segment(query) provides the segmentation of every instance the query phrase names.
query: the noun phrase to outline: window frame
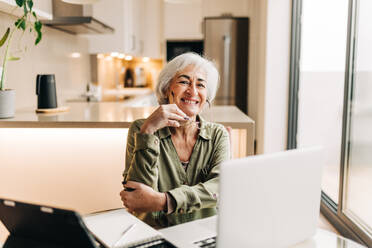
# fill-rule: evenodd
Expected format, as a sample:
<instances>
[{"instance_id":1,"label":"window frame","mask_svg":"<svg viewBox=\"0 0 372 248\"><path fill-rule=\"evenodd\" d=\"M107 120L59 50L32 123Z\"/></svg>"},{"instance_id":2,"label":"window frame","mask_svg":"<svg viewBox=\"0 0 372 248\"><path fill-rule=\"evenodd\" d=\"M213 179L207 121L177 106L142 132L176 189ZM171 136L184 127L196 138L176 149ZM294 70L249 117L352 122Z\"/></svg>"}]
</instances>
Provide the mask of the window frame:
<instances>
[{"instance_id":1,"label":"window frame","mask_svg":"<svg viewBox=\"0 0 372 248\"><path fill-rule=\"evenodd\" d=\"M364 232L360 226L351 219L344 213L345 197L344 187L347 182L347 173L348 167L350 146L349 142L350 132L350 119L352 96L353 98L355 52L357 35L356 35L358 8L359 0L349 0L348 14L346 58L345 65L344 98L343 110L341 151L339 193L339 203L337 204L324 192L321 193L321 212L335 228L339 231L341 235L354 240L367 246L372 247L372 239L368 233ZM298 97L301 49L301 24L303 0L292 0L291 48L290 58L289 87L288 114L287 146L287 150L297 148L298 108L299 101Z\"/></svg>"}]
</instances>

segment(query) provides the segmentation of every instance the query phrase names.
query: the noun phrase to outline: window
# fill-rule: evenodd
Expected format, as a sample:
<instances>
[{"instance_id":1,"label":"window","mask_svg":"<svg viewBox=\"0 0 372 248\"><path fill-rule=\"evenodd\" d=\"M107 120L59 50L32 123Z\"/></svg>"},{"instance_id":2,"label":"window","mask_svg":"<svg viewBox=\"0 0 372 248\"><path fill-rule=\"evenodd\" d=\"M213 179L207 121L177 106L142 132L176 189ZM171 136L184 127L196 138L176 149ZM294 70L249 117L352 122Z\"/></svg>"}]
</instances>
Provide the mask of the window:
<instances>
[{"instance_id":1,"label":"window","mask_svg":"<svg viewBox=\"0 0 372 248\"><path fill-rule=\"evenodd\" d=\"M369 0L359 0L358 5L356 33L357 34L354 55L354 68L352 72L352 79L350 100L350 108L348 112L348 135L346 138L348 147L345 162L344 198L343 211L345 215L356 223L366 232L372 236L372 151L372 51L371 47L372 41L372 2Z\"/></svg>"},{"instance_id":2,"label":"window","mask_svg":"<svg viewBox=\"0 0 372 248\"><path fill-rule=\"evenodd\" d=\"M368 0L293 0L292 39L292 44L288 132L288 149L313 145L321 145L327 150L327 161L323 176L322 189L322 207L323 211L329 219L343 235L372 246L372 164L372 85L372 50L370 46L372 42L372 2Z\"/></svg>"}]
</instances>

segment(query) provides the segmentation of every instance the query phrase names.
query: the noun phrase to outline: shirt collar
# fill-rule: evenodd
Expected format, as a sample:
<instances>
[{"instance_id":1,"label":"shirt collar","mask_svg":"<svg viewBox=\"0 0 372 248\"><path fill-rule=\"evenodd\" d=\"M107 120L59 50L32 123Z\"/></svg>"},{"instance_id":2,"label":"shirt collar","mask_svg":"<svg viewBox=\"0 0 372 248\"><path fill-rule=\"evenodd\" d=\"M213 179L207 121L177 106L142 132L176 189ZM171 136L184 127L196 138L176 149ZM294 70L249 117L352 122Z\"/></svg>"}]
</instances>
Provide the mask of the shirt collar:
<instances>
[{"instance_id":1,"label":"shirt collar","mask_svg":"<svg viewBox=\"0 0 372 248\"><path fill-rule=\"evenodd\" d=\"M211 132L209 128L207 128L207 121L205 121L199 114L197 117L198 121L199 119L200 125L199 136L206 140L210 140L211 138ZM171 134L169 127L165 127L163 128L158 130L158 134L160 139L163 139L169 137Z\"/></svg>"}]
</instances>

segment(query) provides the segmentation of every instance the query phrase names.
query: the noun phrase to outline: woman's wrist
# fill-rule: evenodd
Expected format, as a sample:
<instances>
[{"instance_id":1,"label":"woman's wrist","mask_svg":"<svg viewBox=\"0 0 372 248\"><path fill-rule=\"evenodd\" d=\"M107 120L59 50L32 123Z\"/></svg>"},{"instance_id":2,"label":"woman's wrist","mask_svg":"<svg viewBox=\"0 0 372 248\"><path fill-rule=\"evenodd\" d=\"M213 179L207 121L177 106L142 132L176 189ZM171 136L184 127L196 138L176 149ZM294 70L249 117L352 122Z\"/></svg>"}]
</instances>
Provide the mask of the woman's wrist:
<instances>
[{"instance_id":1,"label":"woman's wrist","mask_svg":"<svg viewBox=\"0 0 372 248\"><path fill-rule=\"evenodd\" d=\"M158 192L158 197L157 195L158 202L158 206L157 211L164 211L166 210L167 202L166 197L166 193L164 193Z\"/></svg>"},{"instance_id":2,"label":"woman's wrist","mask_svg":"<svg viewBox=\"0 0 372 248\"><path fill-rule=\"evenodd\" d=\"M141 126L140 133L150 134L154 134L155 131L151 130L153 129L147 125L146 122Z\"/></svg>"}]
</instances>

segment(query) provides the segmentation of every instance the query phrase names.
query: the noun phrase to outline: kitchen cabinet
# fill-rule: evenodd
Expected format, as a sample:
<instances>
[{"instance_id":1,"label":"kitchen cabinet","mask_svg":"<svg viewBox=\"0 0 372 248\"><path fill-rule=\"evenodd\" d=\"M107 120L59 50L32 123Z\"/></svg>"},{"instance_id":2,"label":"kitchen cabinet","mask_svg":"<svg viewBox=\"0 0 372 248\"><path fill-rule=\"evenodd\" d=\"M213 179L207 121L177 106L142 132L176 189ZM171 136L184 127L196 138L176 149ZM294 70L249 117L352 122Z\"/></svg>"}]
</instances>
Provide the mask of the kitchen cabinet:
<instances>
[{"instance_id":1,"label":"kitchen cabinet","mask_svg":"<svg viewBox=\"0 0 372 248\"><path fill-rule=\"evenodd\" d=\"M164 33L165 39L169 40L190 39L203 39L202 28L202 22L203 18L202 13L202 0L193 0L191 1L177 1L171 2L169 1L164 3Z\"/></svg>"},{"instance_id":2,"label":"kitchen cabinet","mask_svg":"<svg viewBox=\"0 0 372 248\"><path fill-rule=\"evenodd\" d=\"M144 56L155 58L161 58L161 45L163 37L162 32L162 0L125 0L121 1L113 0L104 0L93 5L93 14L96 18L113 27L115 30L114 34L102 35L91 35L87 36L90 42L90 47L89 52L94 54L99 53L119 52L139 57Z\"/></svg>"},{"instance_id":3,"label":"kitchen cabinet","mask_svg":"<svg viewBox=\"0 0 372 248\"><path fill-rule=\"evenodd\" d=\"M124 102L116 102L98 103L90 102L88 103L69 103L70 108L69 112L52 115L36 114L33 108L18 109L14 118L0 120L0 155L1 159L0 188L0 196L7 198L16 199L75 210L83 214L115 208L123 207L118 193L122 190L122 173L125 168L125 156L127 132L133 120L140 118L146 118L154 111L155 107L126 107ZM245 135L239 135L239 139L243 136L245 146L239 147L243 153L239 156L253 155L254 123L250 118L233 106L214 106L201 114L208 120L230 126L238 131L242 131ZM2 230L0 224L0 240Z\"/></svg>"},{"instance_id":4,"label":"kitchen cabinet","mask_svg":"<svg viewBox=\"0 0 372 248\"><path fill-rule=\"evenodd\" d=\"M144 29L144 20L142 20L146 17L141 14L144 12L145 0L123 0L125 6L124 11L124 30L125 48L125 52L135 56L141 56L143 52L144 44L144 40L143 36L144 32L143 27Z\"/></svg>"},{"instance_id":5,"label":"kitchen cabinet","mask_svg":"<svg viewBox=\"0 0 372 248\"><path fill-rule=\"evenodd\" d=\"M230 1L222 0L192 0L188 1L169 1L164 4L164 35L166 40L182 40L186 39L190 40L197 39L203 39L202 25L204 17L227 15L238 16L240 17L247 16L250 8L255 5L255 0L228 0Z\"/></svg>"},{"instance_id":6,"label":"kitchen cabinet","mask_svg":"<svg viewBox=\"0 0 372 248\"><path fill-rule=\"evenodd\" d=\"M124 27L125 22L124 13L124 2L115 0L106 0L104 1L99 1L93 5L92 11L94 16L100 21L114 28L115 30L113 34L84 35L89 41L89 52L94 54L99 53L121 52L125 52Z\"/></svg>"},{"instance_id":7,"label":"kitchen cabinet","mask_svg":"<svg viewBox=\"0 0 372 248\"><path fill-rule=\"evenodd\" d=\"M228 1L224 0L203 0L202 3L202 13L203 17L212 16L231 15L239 17L248 15L248 8L251 8L254 3L254 1L250 0L232 0Z\"/></svg>"},{"instance_id":8,"label":"kitchen cabinet","mask_svg":"<svg viewBox=\"0 0 372 248\"><path fill-rule=\"evenodd\" d=\"M164 9L164 4L163 0L145 0L144 16L143 31L144 29L143 38L144 43L143 52L143 56L160 59L164 59L165 52L163 52L165 47L164 36L164 30L163 26L164 22L164 14L163 7Z\"/></svg>"},{"instance_id":9,"label":"kitchen cabinet","mask_svg":"<svg viewBox=\"0 0 372 248\"><path fill-rule=\"evenodd\" d=\"M154 58L162 58L162 52L163 34L162 30L163 20L162 16L163 0L124 0L125 10L124 14L125 18L124 35L125 33L125 52L135 56L144 57L144 56Z\"/></svg>"}]
</instances>

